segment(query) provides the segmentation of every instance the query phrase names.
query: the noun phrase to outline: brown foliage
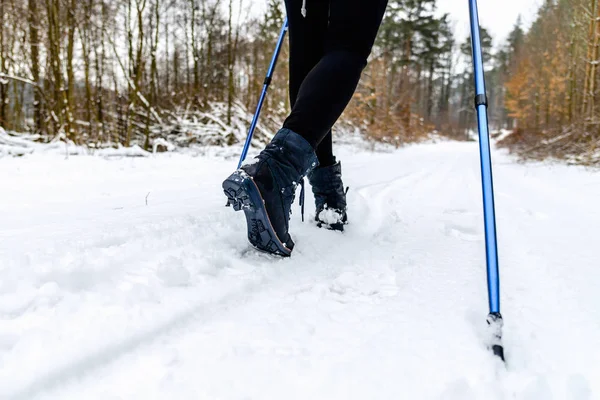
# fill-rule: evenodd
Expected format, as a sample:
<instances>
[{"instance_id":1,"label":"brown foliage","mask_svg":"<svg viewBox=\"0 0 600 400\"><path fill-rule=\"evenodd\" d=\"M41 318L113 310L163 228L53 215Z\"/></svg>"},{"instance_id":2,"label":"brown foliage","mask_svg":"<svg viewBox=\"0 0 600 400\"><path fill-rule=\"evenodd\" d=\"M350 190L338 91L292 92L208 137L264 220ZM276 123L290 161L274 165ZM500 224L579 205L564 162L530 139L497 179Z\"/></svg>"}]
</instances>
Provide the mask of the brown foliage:
<instances>
[{"instance_id":1,"label":"brown foliage","mask_svg":"<svg viewBox=\"0 0 600 400\"><path fill-rule=\"evenodd\" d=\"M575 159L585 162L593 161L600 142L600 105L598 101L600 77L598 72L600 37L600 8L597 0L580 0L548 2L541 8L537 19L526 36L522 51L516 59L508 81L505 86L507 91L506 106L517 123L517 129L514 134L501 143L526 157L541 158L548 156Z\"/></svg>"}]
</instances>

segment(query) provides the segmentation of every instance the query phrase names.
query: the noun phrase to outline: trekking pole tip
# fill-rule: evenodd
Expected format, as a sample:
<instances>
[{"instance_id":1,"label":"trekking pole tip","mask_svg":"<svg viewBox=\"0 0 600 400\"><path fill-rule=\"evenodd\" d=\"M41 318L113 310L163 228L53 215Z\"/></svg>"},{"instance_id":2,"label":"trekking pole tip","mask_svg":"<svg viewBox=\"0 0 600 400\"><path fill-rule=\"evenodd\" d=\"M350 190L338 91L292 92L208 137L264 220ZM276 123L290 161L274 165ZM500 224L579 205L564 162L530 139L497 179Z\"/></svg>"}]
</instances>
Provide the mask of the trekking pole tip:
<instances>
[{"instance_id":1,"label":"trekking pole tip","mask_svg":"<svg viewBox=\"0 0 600 400\"><path fill-rule=\"evenodd\" d=\"M492 351L494 355L498 357L505 363L504 349L502 343L502 336L503 320L502 315L498 312L493 312L488 315L487 320L490 341L488 346Z\"/></svg>"}]
</instances>

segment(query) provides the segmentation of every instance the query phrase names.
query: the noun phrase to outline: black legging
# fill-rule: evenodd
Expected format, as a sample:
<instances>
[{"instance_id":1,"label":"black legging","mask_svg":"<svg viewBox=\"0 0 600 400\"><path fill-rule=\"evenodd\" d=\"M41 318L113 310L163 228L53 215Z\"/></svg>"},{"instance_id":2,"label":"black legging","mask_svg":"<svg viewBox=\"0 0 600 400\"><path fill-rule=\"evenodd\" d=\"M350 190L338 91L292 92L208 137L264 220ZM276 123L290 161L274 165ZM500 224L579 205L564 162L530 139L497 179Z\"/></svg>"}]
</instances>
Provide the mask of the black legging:
<instances>
[{"instance_id":1,"label":"black legging","mask_svg":"<svg viewBox=\"0 0 600 400\"><path fill-rule=\"evenodd\" d=\"M306 19L301 13L303 0L285 0L289 24L290 56L290 92L292 111L284 123L284 128L288 128L304 137L315 149L321 166L332 165L335 161L332 151L332 142L331 129L348 104L355 91L373 45L387 5L387 0L306 0Z\"/></svg>"}]
</instances>

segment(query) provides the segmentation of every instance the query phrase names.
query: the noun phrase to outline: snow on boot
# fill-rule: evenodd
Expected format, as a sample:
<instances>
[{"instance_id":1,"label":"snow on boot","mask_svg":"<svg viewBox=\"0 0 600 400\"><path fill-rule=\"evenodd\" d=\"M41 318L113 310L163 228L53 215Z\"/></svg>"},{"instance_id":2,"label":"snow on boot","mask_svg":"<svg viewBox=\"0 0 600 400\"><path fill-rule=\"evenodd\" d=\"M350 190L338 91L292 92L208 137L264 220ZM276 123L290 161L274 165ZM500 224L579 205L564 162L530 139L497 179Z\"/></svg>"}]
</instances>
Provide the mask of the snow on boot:
<instances>
[{"instance_id":1,"label":"snow on boot","mask_svg":"<svg viewBox=\"0 0 600 400\"><path fill-rule=\"evenodd\" d=\"M289 221L297 187L309 171L319 164L313 148L303 137L288 129L282 129L276 135L271 142L253 161L242 166L223 182L223 189L228 199L228 204L232 205L235 211L244 210L247 222L248 238L251 244L258 249L275 255L290 256L295 244L289 234Z\"/></svg>"},{"instance_id":2,"label":"snow on boot","mask_svg":"<svg viewBox=\"0 0 600 400\"><path fill-rule=\"evenodd\" d=\"M344 188L341 176L341 163L339 162L331 166L316 168L308 174L308 178L311 185L315 199L316 207L316 214L315 219L319 227L325 227L332 230L344 231L344 224L347 224L347 213L346 192Z\"/></svg>"}]
</instances>

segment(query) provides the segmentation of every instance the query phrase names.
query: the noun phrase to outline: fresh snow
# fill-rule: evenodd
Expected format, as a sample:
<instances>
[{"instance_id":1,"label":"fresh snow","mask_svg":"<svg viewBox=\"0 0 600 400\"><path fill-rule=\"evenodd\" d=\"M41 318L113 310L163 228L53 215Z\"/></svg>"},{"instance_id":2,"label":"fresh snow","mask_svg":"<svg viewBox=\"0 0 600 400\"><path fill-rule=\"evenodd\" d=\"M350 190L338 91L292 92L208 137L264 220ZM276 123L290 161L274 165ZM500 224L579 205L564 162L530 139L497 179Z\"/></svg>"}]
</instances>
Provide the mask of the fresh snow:
<instances>
[{"instance_id":1,"label":"fresh snow","mask_svg":"<svg viewBox=\"0 0 600 400\"><path fill-rule=\"evenodd\" d=\"M343 222L343 214L338 211L334 209L325 208L319 213L318 218L319 220L328 225L338 224Z\"/></svg>"},{"instance_id":2,"label":"fresh snow","mask_svg":"<svg viewBox=\"0 0 600 400\"><path fill-rule=\"evenodd\" d=\"M39 152L0 159L0 398L13 399L561 399L600 399L600 264L598 260L600 173L581 168L547 164L519 164L503 152L494 151L505 346L508 363L505 369L485 347L487 303L478 149L476 143L444 143L411 146L397 151L373 152L346 145L339 152L349 193L349 223L344 234L317 228L310 215L303 224L295 207L291 225L296 248L291 259L278 259L256 252L246 242L244 216L227 208L219 184L238 165L235 157L215 156L212 150L201 156L168 153L145 157L106 157Z\"/></svg>"}]
</instances>

